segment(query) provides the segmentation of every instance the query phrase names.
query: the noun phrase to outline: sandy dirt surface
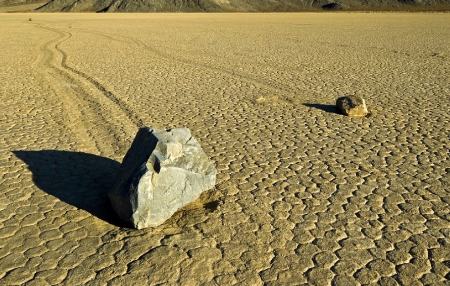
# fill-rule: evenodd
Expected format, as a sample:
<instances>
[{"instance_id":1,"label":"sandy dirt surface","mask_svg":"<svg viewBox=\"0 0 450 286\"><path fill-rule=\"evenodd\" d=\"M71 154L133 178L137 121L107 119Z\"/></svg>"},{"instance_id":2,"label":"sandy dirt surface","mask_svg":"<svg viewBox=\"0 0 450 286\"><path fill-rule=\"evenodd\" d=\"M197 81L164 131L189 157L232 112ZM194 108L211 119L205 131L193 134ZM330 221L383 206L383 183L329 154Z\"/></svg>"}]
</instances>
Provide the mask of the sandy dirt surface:
<instances>
[{"instance_id":1,"label":"sandy dirt surface","mask_svg":"<svg viewBox=\"0 0 450 286\"><path fill-rule=\"evenodd\" d=\"M0 14L0 285L106 285L178 284L183 285L369 285L448 285L450 261L449 187L450 14L376 14L364 13L312 14ZM162 127L189 127L218 168L218 186L156 229L134 230L125 228L113 215L105 196L115 179L115 172L139 126ZM337 114L334 105L336 97L349 93L364 96L372 116L354 120Z\"/></svg>"}]
</instances>

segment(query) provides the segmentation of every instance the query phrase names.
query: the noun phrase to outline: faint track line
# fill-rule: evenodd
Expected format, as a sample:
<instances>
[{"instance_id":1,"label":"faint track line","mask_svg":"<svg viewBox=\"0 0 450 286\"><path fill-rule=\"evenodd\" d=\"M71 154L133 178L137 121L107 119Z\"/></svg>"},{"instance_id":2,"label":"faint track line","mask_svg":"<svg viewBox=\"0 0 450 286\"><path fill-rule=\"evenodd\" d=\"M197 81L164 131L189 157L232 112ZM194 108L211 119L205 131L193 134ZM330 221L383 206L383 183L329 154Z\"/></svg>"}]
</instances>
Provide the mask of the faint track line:
<instances>
[{"instance_id":1,"label":"faint track line","mask_svg":"<svg viewBox=\"0 0 450 286\"><path fill-rule=\"evenodd\" d=\"M142 41L128 36L118 35L113 36L109 34L102 32L94 31L86 29L76 28L78 30L84 32L102 36L111 40L129 44L132 43L149 51L155 54L161 58L173 61L196 68L201 67L208 70L221 74L226 74L234 78L254 85L255 86L268 90L274 93L274 95L280 96L286 101L290 103L294 103L294 97L291 92L285 89L282 89L275 87L263 82L261 79L256 79L246 74L227 70L222 68L218 68L213 66L186 59L181 57L176 57L168 53L159 50L147 44ZM118 38L126 39L125 41Z\"/></svg>"}]
</instances>

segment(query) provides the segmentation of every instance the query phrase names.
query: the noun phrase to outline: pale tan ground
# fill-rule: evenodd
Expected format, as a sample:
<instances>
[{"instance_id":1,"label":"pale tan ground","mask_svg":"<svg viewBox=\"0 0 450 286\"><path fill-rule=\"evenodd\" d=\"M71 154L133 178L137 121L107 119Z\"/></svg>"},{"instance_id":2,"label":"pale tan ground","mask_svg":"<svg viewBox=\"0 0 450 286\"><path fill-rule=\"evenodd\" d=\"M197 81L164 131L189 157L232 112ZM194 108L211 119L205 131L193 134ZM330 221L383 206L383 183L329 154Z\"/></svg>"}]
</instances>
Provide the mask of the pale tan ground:
<instances>
[{"instance_id":1,"label":"pale tan ground","mask_svg":"<svg viewBox=\"0 0 450 286\"><path fill-rule=\"evenodd\" d=\"M450 261L449 186L450 14L337 14L104 14L0 14L0 284L5 285L81 285L144 285L148 284L215 285L331 285L448 285ZM119 162L140 125L155 127L190 127L219 170L217 188L158 228L138 231L124 228L114 219L104 195L112 183ZM364 96L372 114L369 118L352 119L335 114L332 106L339 95L354 94Z\"/></svg>"}]
</instances>

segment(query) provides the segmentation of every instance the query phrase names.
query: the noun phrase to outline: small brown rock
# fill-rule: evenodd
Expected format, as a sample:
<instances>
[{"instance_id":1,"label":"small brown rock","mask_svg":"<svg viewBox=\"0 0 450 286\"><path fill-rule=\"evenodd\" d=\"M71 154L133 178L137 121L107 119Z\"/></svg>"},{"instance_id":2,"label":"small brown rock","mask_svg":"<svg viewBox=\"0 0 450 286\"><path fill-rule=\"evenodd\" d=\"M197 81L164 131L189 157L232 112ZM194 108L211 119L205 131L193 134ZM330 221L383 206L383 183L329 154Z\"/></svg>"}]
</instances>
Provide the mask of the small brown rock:
<instances>
[{"instance_id":1,"label":"small brown rock","mask_svg":"<svg viewBox=\"0 0 450 286\"><path fill-rule=\"evenodd\" d=\"M368 110L364 99L358 96L349 95L351 96L346 96L340 97L337 99L336 104L337 108L341 111L342 114L352 117L363 117L368 115Z\"/></svg>"}]
</instances>

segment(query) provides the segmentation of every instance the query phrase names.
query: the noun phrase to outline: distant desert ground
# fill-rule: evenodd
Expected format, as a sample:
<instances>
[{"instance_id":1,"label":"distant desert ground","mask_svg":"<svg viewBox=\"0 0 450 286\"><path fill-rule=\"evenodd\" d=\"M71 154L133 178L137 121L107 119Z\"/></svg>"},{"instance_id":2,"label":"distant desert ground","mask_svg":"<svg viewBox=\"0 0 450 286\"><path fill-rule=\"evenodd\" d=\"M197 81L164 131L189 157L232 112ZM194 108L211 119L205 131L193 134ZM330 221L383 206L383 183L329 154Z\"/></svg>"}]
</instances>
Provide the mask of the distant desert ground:
<instances>
[{"instance_id":1,"label":"distant desert ground","mask_svg":"<svg viewBox=\"0 0 450 286\"><path fill-rule=\"evenodd\" d=\"M448 285L450 263L449 182L450 86L450 14L365 13L299 14L0 14L0 284L5 285L157 285L303 285ZM140 125L158 128L189 127L218 169L218 186L175 215L161 227L139 231L125 228L114 216L105 195L114 182L116 170ZM336 98L350 93L365 97L371 116L355 120L338 114L334 106Z\"/></svg>"}]
</instances>

